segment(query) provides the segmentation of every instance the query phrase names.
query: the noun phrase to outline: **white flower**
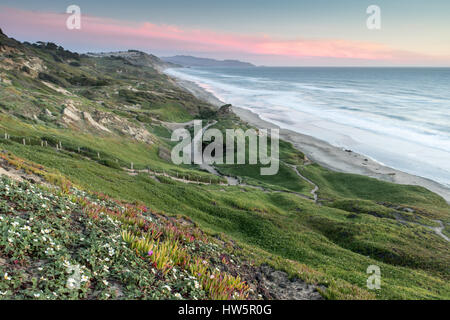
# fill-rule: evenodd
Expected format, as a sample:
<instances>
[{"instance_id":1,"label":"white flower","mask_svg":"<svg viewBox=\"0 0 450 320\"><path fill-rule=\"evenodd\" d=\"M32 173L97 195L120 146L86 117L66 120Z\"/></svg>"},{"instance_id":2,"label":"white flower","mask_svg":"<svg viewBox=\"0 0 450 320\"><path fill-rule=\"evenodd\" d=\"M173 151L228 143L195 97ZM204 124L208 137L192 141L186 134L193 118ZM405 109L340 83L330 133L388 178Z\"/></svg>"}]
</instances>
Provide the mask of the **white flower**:
<instances>
[{"instance_id":1,"label":"white flower","mask_svg":"<svg viewBox=\"0 0 450 320\"><path fill-rule=\"evenodd\" d=\"M166 285L161 288L163 288L167 289L170 293L171 292L171 288L167 285Z\"/></svg>"},{"instance_id":2,"label":"white flower","mask_svg":"<svg viewBox=\"0 0 450 320\"><path fill-rule=\"evenodd\" d=\"M108 284L110 283L106 280L102 280L103 284L106 286L110 285Z\"/></svg>"},{"instance_id":3,"label":"white flower","mask_svg":"<svg viewBox=\"0 0 450 320\"><path fill-rule=\"evenodd\" d=\"M176 293L174 296L179 299L182 299L182 297L180 293Z\"/></svg>"},{"instance_id":4,"label":"white flower","mask_svg":"<svg viewBox=\"0 0 450 320\"><path fill-rule=\"evenodd\" d=\"M8 281L11 280L11 277L8 276L8 273L5 273L4 275L4 279Z\"/></svg>"},{"instance_id":5,"label":"white flower","mask_svg":"<svg viewBox=\"0 0 450 320\"><path fill-rule=\"evenodd\" d=\"M39 295L41 294L37 293L32 295L35 295L33 296L37 298L41 296Z\"/></svg>"},{"instance_id":6,"label":"white flower","mask_svg":"<svg viewBox=\"0 0 450 320\"><path fill-rule=\"evenodd\" d=\"M69 278L67 281L67 286L70 290L71 289L75 288L77 283L75 279L73 278Z\"/></svg>"}]
</instances>

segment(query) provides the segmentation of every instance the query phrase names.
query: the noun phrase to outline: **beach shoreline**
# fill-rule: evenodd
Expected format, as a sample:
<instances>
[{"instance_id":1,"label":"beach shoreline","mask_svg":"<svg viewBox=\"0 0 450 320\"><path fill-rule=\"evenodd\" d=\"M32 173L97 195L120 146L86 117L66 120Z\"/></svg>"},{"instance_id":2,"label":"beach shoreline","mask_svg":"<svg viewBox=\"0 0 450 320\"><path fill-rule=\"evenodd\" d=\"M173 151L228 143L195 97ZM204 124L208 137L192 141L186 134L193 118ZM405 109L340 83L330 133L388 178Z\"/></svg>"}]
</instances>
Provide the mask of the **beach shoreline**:
<instances>
[{"instance_id":1,"label":"beach shoreline","mask_svg":"<svg viewBox=\"0 0 450 320\"><path fill-rule=\"evenodd\" d=\"M354 174L358 174L397 184L414 185L422 186L435 193L441 196L450 204L450 189L432 180L403 172L381 164L364 155L334 146L325 141L287 129L281 128L277 125L268 121L263 120L259 115L249 110L234 105L232 108L235 114L243 121L259 129L269 129L276 128L280 130L280 138L292 143L294 147L302 152L311 160L330 170L334 171ZM207 102L217 107L223 106L227 102L221 101L210 92L193 82L175 77L170 75L176 84L191 93L199 99Z\"/></svg>"}]
</instances>

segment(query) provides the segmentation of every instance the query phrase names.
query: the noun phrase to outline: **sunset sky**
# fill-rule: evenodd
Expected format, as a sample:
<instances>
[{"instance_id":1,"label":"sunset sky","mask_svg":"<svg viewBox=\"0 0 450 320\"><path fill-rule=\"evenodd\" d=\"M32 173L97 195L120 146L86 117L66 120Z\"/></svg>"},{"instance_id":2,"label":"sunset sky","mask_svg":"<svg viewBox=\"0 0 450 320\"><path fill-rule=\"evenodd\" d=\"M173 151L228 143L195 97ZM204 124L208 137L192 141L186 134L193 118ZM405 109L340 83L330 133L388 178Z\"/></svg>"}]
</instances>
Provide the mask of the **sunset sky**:
<instances>
[{"instance_id":1,"label":"sunset sky","mask_svg":"<svg viewBox=\"0 0 450 320\"><path fill-rule=\"evenodd\" d=\"M173 1L131 0L89 1L85 0L57 1L44 0L38 1L2 0L0 6L0 26L7 35L22 41L52 41L77 52L137 49L161 56L183 54L222 59L240 59L260 65L295 65L378 66L450 66L450 1L446 0L344 0L340 1L266 0L241 1L231 0L223 1L205 0ZM67 30L66 25L66 8L72 4L79 5L82 15L82 30ZM366 10L369 5L378 5L381 9L381 30L369 30L366 26L367 15Z\"/></svg>"}]
</instances>

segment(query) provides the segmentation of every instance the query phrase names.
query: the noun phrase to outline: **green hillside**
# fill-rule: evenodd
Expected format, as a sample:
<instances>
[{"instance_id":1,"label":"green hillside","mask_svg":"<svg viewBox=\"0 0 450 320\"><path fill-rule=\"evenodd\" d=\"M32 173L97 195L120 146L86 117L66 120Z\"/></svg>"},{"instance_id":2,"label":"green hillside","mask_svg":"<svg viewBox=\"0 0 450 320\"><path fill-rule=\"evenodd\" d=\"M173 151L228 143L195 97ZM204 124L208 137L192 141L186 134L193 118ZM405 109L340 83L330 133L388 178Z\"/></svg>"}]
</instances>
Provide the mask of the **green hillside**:
<instances>
[{"instance_id":1,"label":"green hillside","mask_svg":"<svg viewBox=\"0 0 450 320\"><path fill-rule=\"evenodd\" d=\"M154 57L151 64L139 63L124 56L88 56L70 52L52 43L22 44L0 33L0 157L2 172L11 176L0 181L0 295L9 299L31 298L82 299L160 299L277 298L277 290L258 288L254 276L264 266L284 271L293 279L299 279L316 288L325 299L450 299L450 243L432 229L444 224L443 234L450 238L450 208L444 199L422 187L391 184L362 176L332 172L317 165L305 163L303 154L284 141L280 143L281 169L276 176L260 176L258 165L221 165L216 168L223 176L211 174L194 165L175 165L170 161L171 131L175 124L196 119L215 120L217 129L247 127L231 113L220 113L208 103L200 101L157 70ZM66 261L84 266L87 279L79 290L67 289ZM381 270L381 290L369 290L366 285L369 265L378 265ZM49 230L49 237L60 250L48 255L48 240L41 230ZM225 176L238 177L240 184L227 186ZM314 201L311 191L316 184L318 200ZM114 248L113 256L104 248Z\"/></svg>"}]
</instances>

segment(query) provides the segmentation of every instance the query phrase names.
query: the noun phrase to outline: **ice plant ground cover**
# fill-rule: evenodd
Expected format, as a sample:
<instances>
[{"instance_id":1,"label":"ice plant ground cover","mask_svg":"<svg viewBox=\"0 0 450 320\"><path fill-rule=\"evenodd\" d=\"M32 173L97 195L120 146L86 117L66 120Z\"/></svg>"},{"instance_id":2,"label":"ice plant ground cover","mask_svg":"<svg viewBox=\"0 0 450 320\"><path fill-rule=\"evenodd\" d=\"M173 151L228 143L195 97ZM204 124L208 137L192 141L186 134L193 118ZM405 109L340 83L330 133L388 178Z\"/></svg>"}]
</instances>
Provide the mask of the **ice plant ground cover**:
<instances>
[{"instance_id":1,"label":"ice plant ground cover","mask_svg":"<svg viewBox=\"0 0 450 320\"><path fill-rule=\"evenodd\" d=\"M220 252L219 247L198 229L180 225L173 219L169 220L148 211L144 206L125 204L101 195L96 196L73 188L67 193L58 188L44 188L25 182L16 182L3 176L0 181L0 298L5 299L31 298L36 299L105 299L116 298L139 299L213 299L247 298L250 288L240 279L220 270L227 252ZM79 269L79 280L72 272L75 266ZM80 288L75 287L77 280Z\"/></svg>"}]
</instances>

